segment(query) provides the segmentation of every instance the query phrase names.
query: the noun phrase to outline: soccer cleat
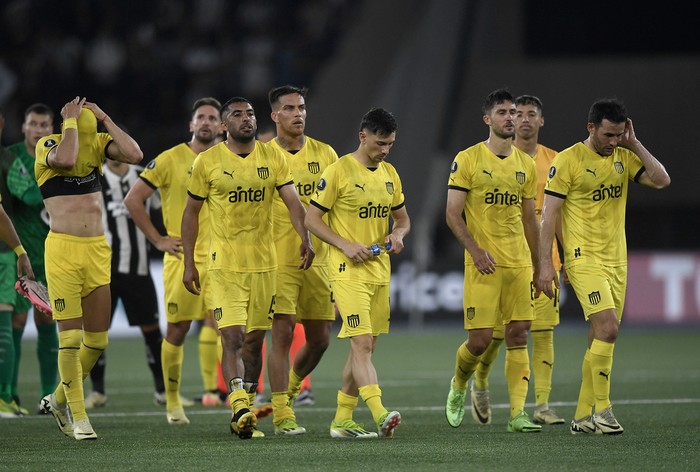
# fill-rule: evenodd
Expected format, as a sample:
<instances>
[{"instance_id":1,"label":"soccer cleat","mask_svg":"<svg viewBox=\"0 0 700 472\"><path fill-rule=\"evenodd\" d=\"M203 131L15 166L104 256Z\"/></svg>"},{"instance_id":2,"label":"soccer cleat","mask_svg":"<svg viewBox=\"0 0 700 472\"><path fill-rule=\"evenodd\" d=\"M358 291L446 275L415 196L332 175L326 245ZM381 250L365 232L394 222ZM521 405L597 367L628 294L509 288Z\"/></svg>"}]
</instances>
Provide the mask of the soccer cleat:
<instances>
[{"instance_id":1,"label":"soccer cleat","mask_svg":"<svg viewBox=\"0 0 700 472\"><path fill-rule=\"evenodd\" d=\"M571 421L570 430L572 435L583 434L598 434L596 426L592 419L592 415L588 415L578 420L575 419Z\"/></svg>"},{"instance_id":2,"label":"soccer cleat","mask_svg":"<svg viewBox=\"0 0 700 472\"><path fill-rule=\"evenodd\" d=\"M94 440L98 438L92 427L89 421L86 417L85 419L75 421L73 425L73 437L77 440Z\"/></svg>"},{"instance_id":3,"label":"soccer cleat","mask_svg":"<svg viewBox=\"0 0 700 472\"><path fill-rule=\"evenodd\" d=\"M401 425L401 414L397 411L391 411L393 412L388 412L381 416L378 423L378 427L379 435L386 438L393 438L394 434L394 429Z\"/></svg>"},{"instance_id":4,"label":"soccer cleat","mask_svg":"<svg viewBox=\"0 0 700 472\"><path fill-rule=\"evenodd\" d=\"M557 415L552 409L547 408L542 410L535 410L533 416L533 422L537 424L545 424L549 425L564 424L565 420Z\"/></svg>"},{"instance_id":5,"label":"soccer cleat","mask_svg":"<svg viewBox=\"0 0 700 472\"><path fill-rule=\"evenodd\" d=\"M14 400L10 402L0 399L0 418L18 418L24 416L24 415L16 404Z\"/></svg>"},{"instance_id":6,"label":"soccer cleat","mask_svg":"<svg viewBox=\"0 0 700 472\"><path fill-rule=\"evenodd\" d=\"M274 428L275 435L286 435L290 436L301 435L306 432L305 428L298 425L294 418L284 418L280 423L275 425Z\"/></svg>"},{"instance_id":7,"label":"soccer cleat","mask_svg":"<svg viewBox=\"0 0 700 472\"><path fill-rule=\"evenodd\" d=\"M236 434L241 439L249 439L253 437L253 433L257 424L257 419L254 413L247 408L243 408L232 416L230 424L230 430L232 434Z\"/></svg>"},{"instance_id":8,"label":"soccer cleat","mask_svg":"<svg viewBox=\"0 0 700 472\"><path fill-rule=\"evenodd\" d=\"M180 406L166 412L166 416L169 424L180 425L186 425L191 423L185 414L184 409Z\"/></svg>"},{"instance_id":9,"label":"soccer cleat","mask_svg":"<svg viewBox=\"0 0 700 472\"><path fill-rule=\"evenodd\" d=\"M490 398L488 389L481 390L476 388L473 381L470 386L471 394L470 393L471 400L471 413L475 422L482 425L487 425L491 423L491 418L492 412L490 404Z\"/></svg>"},{"instance_id":10,"label":"soccer cleat","mask_svg":"<svg viewBox=\"0 0 700 472\"><path fill-rule=\"evenodd\" d=\"M332 421L330 429L330 434L332 438L343 439L371 439L379 437L377 433L368 431L364 429L363 425L356 423L351 419L347 419L339 423L333 422Z\"/></svg>"},{"instance_id":11,"label":"soccer cleat","mask_svg":"<svg viewBox=\"0 0 700 472\"><path fill-rule=\"evenodd\" d=\"M85 409L91 409L99 407L104 407L107 403L107 396L103 393L95 391L91 391L89 395L85 398Z\"/></svg>"},{"instance_id":12,"label":"soccer cleat","mask_svg":"<svg viewBox=\"0 0 700 472\"><path fill-rule=\"evenodd\" d=\"M623 429L616 419L612 411L612 407L609 407L592 416L592 423L596 426L598 434L613 435L622 434L624 430Z\"/></svg>"},{"instance_id":13,"label":"soccer cleat","mask_svg":"<svg viewBox=\"0 0 700 472\"><path fill-rule=\"evenodd\" d=\"M263 431L256 429L258 428L253 428L251 439L258 439L263 438L265 437L265 433Z\"/></svg>"},{"instance_id":14,"label":"soccer cleat","mask_svg":"<svg viewBox=\"0 0 700 472\"><path fill-rule=\"evenodd\" d=\"M309 388L301 391L297 397L293 401L294 406L312 406L316 403L311 389Z\"/></svg>"},{"instance_id":15,"label":"soccer cleat","mask_svg":"<svg viewBox=\"0 0 700 472\"><path fill-rule=\"evenodd\" d=\"M507 432L519 432L526 433L539 432L542 430L542 426L534 423L530 420L526 412L521 411L517 416L508 422L507 428Z\"/></svg>"},{"instance_id":16,"label":"soccer cleat","mask_svg":"<svg viewBox=\"0 0 700 472\"><path fill-rule=\"evenodd\" d=\"M73 429L69 415L69 410L67 405L61 407L56 400L55 393L52 393L42 398L41 403L41 408L44 414L51 414L55 419L60 431L67 436L73 437Z\"/></svg>"},{"instance_id":17,"label":"soccer cleat","mask_svg":"<svg viewBox=\"0 0 700 472\"><path fill-rule=\"evenodd\" d=\"M264 404L260 404L252 407L251 411L255 414L256 418L261 419L270 416L273 412L273 408L271 403L266 403Z\"/></svg>"},{"instance_id":18,"label":"soccer cleat","mask_svg":"<svg viewBox=\"0 0 700 472\"><path fill-rule=\"evenodd\" d=\"M455 428L461 425L464 415L464 407L466 392L454 389L453 386L454 376L450 383L450 391L449 391L445 408L445 412L448 423Z\"/></svg>"},{"instance_id":19,"label":"soccer cleat","mask_svg":"<svg viewBox=\"0 0 700 472\"><path fill-rule=\"evenodd\" d=\"M201 405L208 407L212 407L221 406L223 403L218 393L209 392L205 392L201 398Z\"/></svg>"},{"instance_id":20,"label":"soccer cleat","mask_svg":"<svg viewBox=\"0 0 700 472\"><path fill-rule=\"evenodd\" d=\"M154 392L153 399L155 405L161 406L165 406L167 403L167 395L165 391L163 392ZM187 407L194 406L195 402L191 399L189 399L180 395L180 402L183 407Z\"/></svg>"},{"instance_id":21,"label":"soccer cleat","mask_svg":"<svg viewBox=\"0 0 700 472\"><path fill-rule=\"evenodd\" d=\"M12 401L11 405L14 405L17 410L20 414L20 416L24 416L29 415L29 413L28 409L24 408L21 406L19 397L15 396L14 395Z\"/></svg>"}]
</instances>

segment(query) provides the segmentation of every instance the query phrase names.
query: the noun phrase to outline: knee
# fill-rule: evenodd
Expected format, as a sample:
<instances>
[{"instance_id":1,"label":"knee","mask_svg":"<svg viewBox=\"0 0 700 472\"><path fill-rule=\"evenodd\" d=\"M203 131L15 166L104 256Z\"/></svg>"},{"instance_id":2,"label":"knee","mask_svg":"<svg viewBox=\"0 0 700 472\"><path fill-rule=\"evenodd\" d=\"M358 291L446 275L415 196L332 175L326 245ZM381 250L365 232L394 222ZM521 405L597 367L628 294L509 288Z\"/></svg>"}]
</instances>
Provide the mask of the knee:
<instances>
[{"instance_id":1,"label":"knee","mask_svg":"<svg viewBox=\"0 0 700 472\"><path fill-rule=\"evenodd\" d=\"M85 332L83 336L83 344L87 347L96 350L103 350L107 348L108 342L108 334L106 330L101 332Z\"/></svg>"}]
</instances>

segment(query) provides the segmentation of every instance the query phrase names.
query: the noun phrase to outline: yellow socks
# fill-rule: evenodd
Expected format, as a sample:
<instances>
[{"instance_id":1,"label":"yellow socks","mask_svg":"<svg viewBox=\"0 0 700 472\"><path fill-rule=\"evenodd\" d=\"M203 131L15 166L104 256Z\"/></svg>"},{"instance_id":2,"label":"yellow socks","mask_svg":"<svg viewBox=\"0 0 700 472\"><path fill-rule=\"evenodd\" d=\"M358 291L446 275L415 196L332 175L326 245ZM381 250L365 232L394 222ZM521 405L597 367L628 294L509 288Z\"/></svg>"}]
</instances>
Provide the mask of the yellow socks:
<instances>
[{"instance_id":1,"label":"yellow socks","mask_svg":"<svg viewBox=\"0 0 700 472\"><path fill-rule=\"evenodd\" d=\"M480 356L474 356L467 348L466 343L462 343L458 350L457 349L455 372L453 388L457 389L461 391L465 391L467 387L467 383L469 379L474 372L480 360Z\"/></svg>"},{"instance_id":2,"label":"yellow socks","mask_svg":"<svg viewBox=\"0 0 700 472\"><path fill-rule=\"evenodd\" d=\"M493 364L497 358L501 345L505 339L493 337L491 342L485 352L481 355L480 360L476 368L474 375L474 388L481 390L485 390L489 388L488 378L493 366Z\"/></svg>"},{"instance_id":3,"label":"yellow socks","mask_svg":"<svg viewBox=\"0 0 700 472\"><path fill-rule=\"evenodd\" d=\"M295 398L300 393L301 385L304 379L299 377L294 371L292 367L289 372L288 394L290 398Z\"/></svg>"},{"instance_id":4,"label":"yellow socks","mask_svg":"<svg viewBox=\"0 0 700 472\"><path fill-rule=\"evenodd\" d=\"M161 353L164 381L166 393L166 410L172 410L177 407L181 406L180 395L181 372L184 354L184 346L177 346L169 342L164 337L163 341Z\"/></svg>"},{"instance_id":5,"label":"yellow socks","mask_svg":"<svg viewBox=\"0 0 700 472\"><path fill-rule=\"evenodd\" d=\"M592 384L595 400L595 406L597 413L610 406L610 378L613 360L614 343L608 343L594 338L590 348L590 362L592 378Z\"/></svg>"},{"instance_id":6,"label":"yellow socks","mask_svg":"<svg viewBox=\"0 0 700 472\"><path fill-rule=\"evenodd\" d=\"M218 348L217 346L219 337L217 331L212 327L203 325L200 331L198 341L198 350L200 367L204 389L204 391L210 392L217 390L217 372Z\"/></svg>"},{"instance_id":7,"label":"yellow socks","mask_svg":"<svg viewBox=\"0 0 700 472\"><path fill-rule=\"evenodd\" d=\"M381 391L378 384L370 384L359 388L360 395L370 410L376 424L382 415L387 412L381 401Z\"/></svg>"},{"instance_id":8,"label":"yellow socks","mask_svg":"<svg viewBox=\"0 0 700 472\"><path fill-rule=\"evenodd\" d=\"M574 419L579 420L587 416L592 414L592 410L594 405L594 398L592 380L592 374L590 360L590 350L587 348L582 365L582 378L576 410L574 415Z\"/></svg>"},{"instance_id":9,"label":"yellow socks","mask_svg":"<svg viewBox=\"0 0 700 472\"><path fill-rule=\"evenodd\" d=\"M532 368L535 384L535 405L538 406L548 403L551 390L554 360L553 329L531 331L533 348Z\"/></svg>"},{"instance_id":10,"label":"yellow socks","mask_svg":"<svg viewBox=\"0 0 700 472\"><path fill-rule=\"evenodd\" d=\"M349 395L339 390L337 396L337 407L335 416L334 421L336 423L340 423L346 420L353 418L353 410L357 407L358 403L358 397Z\"/></svg>"},{"instance_id":11,"label":"yellow socks","mask_svg":"<svg viewBox=\"0 0 700 472\"><path fill-rule=\"evenodd\" d=\"M295 420L296 418L294 411L289 405L289 398L287 392L272 392L272 396L271 401L273 409L273 424L278 425L285 419L290 418Z\"/></svg>"},{"instance_id":12,"label":"yellow socks","mask_svg":"<svg viewBox=\"0 0 700 472\"><path fill-rule=\"evenodd\" d=\"M530 373L529 358L527 346L518 346L516 347L509 347L506 349L505 366L505 375L508 387L510 403L510 420L523 411L528 390Z\"/></svg>"}]
</instances>

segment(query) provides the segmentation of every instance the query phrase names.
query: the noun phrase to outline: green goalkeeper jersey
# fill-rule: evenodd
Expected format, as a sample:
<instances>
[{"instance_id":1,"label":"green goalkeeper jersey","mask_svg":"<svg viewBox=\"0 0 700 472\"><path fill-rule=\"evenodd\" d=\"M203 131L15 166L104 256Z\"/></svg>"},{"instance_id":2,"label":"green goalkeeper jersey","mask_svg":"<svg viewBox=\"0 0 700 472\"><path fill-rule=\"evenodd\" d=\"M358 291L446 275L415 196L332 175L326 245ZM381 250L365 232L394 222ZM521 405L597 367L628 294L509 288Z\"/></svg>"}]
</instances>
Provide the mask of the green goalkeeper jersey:
<instances>
[{"instance_id":1,"label":"green goalkeeper jersey","mask_svg":"<svg viewBox=\"0 0 700 472\"><path fill-rule=\"evenodd\" d=\"M9 169L7 177L7 186L12 197L13 210L12 221L33 266L44 265L44 243L49 231L48 221L48 214L45 208L41 194L35 178L34 165L34 159L27 151L24 142L20 142L8 147L17 157Z\"/></svg>"}]
</instances>

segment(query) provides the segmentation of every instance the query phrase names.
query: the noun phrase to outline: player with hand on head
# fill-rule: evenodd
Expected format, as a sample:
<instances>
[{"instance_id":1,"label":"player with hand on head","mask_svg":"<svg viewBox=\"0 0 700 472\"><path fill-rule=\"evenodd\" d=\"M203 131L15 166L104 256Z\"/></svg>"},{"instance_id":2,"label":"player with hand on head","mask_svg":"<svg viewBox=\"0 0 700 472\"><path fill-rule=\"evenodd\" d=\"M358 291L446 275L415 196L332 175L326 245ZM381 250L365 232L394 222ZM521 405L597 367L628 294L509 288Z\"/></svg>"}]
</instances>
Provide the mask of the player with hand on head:
<instances>
[{"instance_id":1,"label":"player with hand on head","mask_svg":"<svg viewBox=\"0 0 700 472\"><path fill-rule=\"evenodd\" d=\"M55 392L42 398L42 408L53 415L61 432L78 440L97 438L85 411L83 381L107 345L111 302L109 285L110 281L111 251L105 237L102 216L103 209L100 176L105 159L112 159L134 164L140 162L143 156L138 144L124 131L96 104L77 97L64 105L61 111L63 121L61 134L55 134L42 138L37 145L35 173L50 219L50 231L46 241L46 272L54 319L58 322L59 340L58 360L60 380ZM97 122L103 123L108 133L97 133Z\"/></svg>"}]
</instances>

